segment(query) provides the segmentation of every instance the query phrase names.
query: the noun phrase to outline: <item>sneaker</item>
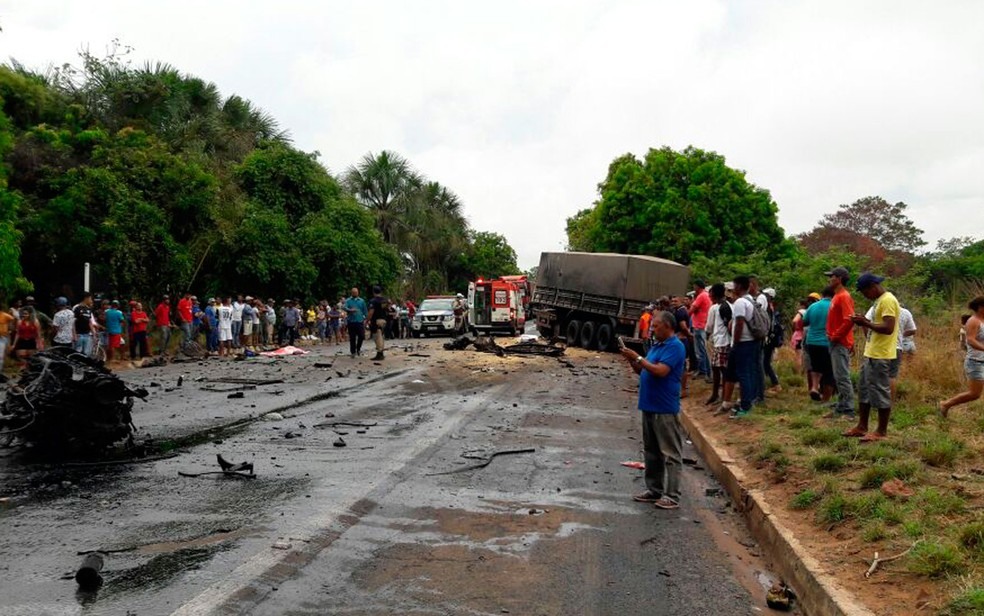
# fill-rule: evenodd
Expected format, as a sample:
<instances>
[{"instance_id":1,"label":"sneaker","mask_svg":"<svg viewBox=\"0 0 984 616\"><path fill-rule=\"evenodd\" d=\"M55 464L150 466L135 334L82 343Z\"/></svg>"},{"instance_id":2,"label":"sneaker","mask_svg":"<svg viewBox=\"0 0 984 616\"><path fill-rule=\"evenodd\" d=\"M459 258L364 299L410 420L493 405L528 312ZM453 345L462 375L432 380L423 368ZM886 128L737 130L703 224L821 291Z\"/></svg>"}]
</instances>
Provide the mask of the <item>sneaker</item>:
<instances>
[{"instance_id":1,"label":"sneaker","mask_svg":"<svg viewBox=\"0 0 984 616\"><path fill-rule=\"evenodd\" d=\"M377 352L375 356L371 359L374 361L377 361L385 359L384 354L381 352Z\"/></svg>"},{"instance_id":2,"label":"sneaker","mask_svg":"<svg viewBox=\"0 0 984 616\"><path fill-rule=\"evenodd\" d=\"M647 491L637 494L633 496L633 500L639 502L650 503L654 503L658 501L663 498L662 495L657 494L647 490Z\"/></svg>"},{"instance_id":3,"label":"sneaker","mask_svg":"<svg viewBox=\"0 0 984 616\"><path fill-rule=\"evenodd\" d=\"M715 414L723 414L730 413L733 408L733 403L727 402L722 402L714 411Z\"/></svg>"},{"instance_id":4,"label":"sneaker","mask_svg":"<svg viewBox=\"0 0 984 616\"><path fill-rule=\"evenodd\" d=\"M673 510L679 508L679 504L665 496L653 502L654 507L661 509L668 510Z\"/></svg>"},{"instance_id":5,"label":"sneaker","mask_svg":"<svg viewBox=\"0 0 984 616\"><path fill-rule=\"evenodd\" d=\"M748 415L751 411L744 410L740 409L736 409L730 413L729 418L733 420L742 418Z\"/></svg>"}]
</instances>

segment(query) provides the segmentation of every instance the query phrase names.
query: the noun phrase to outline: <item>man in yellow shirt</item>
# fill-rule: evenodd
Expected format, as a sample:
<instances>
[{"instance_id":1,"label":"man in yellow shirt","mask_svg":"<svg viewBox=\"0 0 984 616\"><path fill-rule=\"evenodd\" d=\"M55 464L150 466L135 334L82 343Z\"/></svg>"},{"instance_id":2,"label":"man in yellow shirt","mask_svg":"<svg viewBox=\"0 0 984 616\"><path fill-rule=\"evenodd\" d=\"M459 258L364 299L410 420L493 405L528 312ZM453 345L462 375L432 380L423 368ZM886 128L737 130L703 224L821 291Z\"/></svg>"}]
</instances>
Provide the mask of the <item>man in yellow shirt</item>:
<instances>
[{"instance_id":1,"label":"man in yellow shirt","mask_svg":"<svg viewBox=\"0 0 984 616\"><path fill-rule=\"evenodd\" d=\"M0 307L0 372L2 372L6 359L7 349L10 337L12 326L16 324L16 318L9 312Z\"/></svg>"},{"instance_id":2,"label":"man in yellow shirt","mask_svg":"<svg viewBox=\"0 0 984 616\"><path fill-rule=\"evenodd\" d=\"M872 320L856 313L851 320L857 325L871 332L865 347L859 382L859 421L856 427L846 432L844 436L861 437L861 442L871 442L886 438L891 409L891 392L890 388L892 364L897 355L898 327L900 311L900 304L894 295L884 290L881 284L885 278L865 272L857 281L857 289L868 299L874 303ZM878 410L878 426L875 432L868 432L869 417L872 406Z\"/></svg>"}]
</instances>

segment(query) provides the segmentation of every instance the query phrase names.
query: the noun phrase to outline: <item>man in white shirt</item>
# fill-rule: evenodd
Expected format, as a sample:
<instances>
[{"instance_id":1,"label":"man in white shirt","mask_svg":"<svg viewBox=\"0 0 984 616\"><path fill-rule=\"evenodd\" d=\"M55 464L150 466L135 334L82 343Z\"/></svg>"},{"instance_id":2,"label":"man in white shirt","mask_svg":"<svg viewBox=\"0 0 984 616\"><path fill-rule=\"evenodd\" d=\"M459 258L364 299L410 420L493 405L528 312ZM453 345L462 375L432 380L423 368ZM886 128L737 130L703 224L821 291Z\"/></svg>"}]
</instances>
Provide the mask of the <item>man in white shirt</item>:
<instances>
[{"instance_id":1,"label":"man in white shirt","mask_svg":"<svg viewBox=\"0 0 984 616\"><path fill-rule=\"evenodd\" d=\"M732 418L741 418L749 413L759 393L759 373L762 369L761 356L761 343L753 337L749 324L753 317L755 301L749 293L749 276L738 276L733 280L736 299L732 305L731 335L732 346L728 359L728 366L725 378L727 382L738 383L740 387L740 405L731 414ZM730 402L725 402L721 408L730 409Z\"/></svg>"},{"instance_id":2,"label":"man in white shirt","mask_svg":"<svg viewBox=\"0 0 984 616\"><path fill-rule=\"evenodd\" d=\"M240 344L240 338L242 331L243 307L244 309L243 298L241 294L231 303L232 314L231 318L232 334L232 347L239 348Z\"/></svg>"},{"instance_id":3,"label":"man in white shirt","mask_svg":"<svg viewBox=\"0 0 984 616\"><path fill-rule=\"evenodd\" d=\"M718 402L719 398L718 394L721 387L728 360L731 344L730 324L731 320L731 308L725 298L725 286L719 283L711 286L709 292L710 306L705 327L710 347L709 364L712 375L712 393L706 404L710 405ZM722 305L727 305L726 312L722 314ZM731 399L725 395L724 400Z\"/></svg>"}]
</instances>

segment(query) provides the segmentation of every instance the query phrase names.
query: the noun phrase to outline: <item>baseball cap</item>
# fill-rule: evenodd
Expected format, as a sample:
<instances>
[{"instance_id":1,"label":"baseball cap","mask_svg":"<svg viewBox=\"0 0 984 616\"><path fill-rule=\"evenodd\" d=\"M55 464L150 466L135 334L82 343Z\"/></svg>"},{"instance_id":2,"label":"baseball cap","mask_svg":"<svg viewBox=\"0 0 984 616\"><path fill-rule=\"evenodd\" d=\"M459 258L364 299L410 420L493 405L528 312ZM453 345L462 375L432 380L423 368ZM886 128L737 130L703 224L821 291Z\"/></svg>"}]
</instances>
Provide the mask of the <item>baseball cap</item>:
<instances>
[{"instance_id":1,"label":"baseball cap","mask_svg":"<svg viewBox=\"0 0 984 616\"><path fill-rule=\"evenodd\" d=\"M724 283L725 289L728 290L732 291L736 288L733 281L728 281Z\"/></svg>"},{"instance_id":2,"label":"baseball cap","mask_svg":"<svg viewBox=\"0 0 984 616\"><path fill-rule=\"evenodd\" d=\"M776 294L776 290L770 287L763 290L762 289L762 293L770 298L775 298Z\"/></svg>"},{"instance_id":3,"label":"baseball cap","mask_svg":"<svg viewBox=\"0 0 984 616\"><path fill-rule=\"evenodd\" d=\"M120 304L120 302L119 301L114 299L114 300L111 301L111 305L114 306L119 306Z\"/></svg>"},{"instance_id":4,"label":"baseball cap","mask_svg":"<svg viewBox=\"0 0 984 616\"><path fill-rule=\"evenodd\" d=\"M650 312L654 311L656 307L654 304L650 303L651 304L646 305L644 309L644 311L648 311Z\"/></svg>"},{"instance_id":5,"label":"baseball cap","mask_svg":"<svg viewBox=\"0 0 984 616\"><path fill-rule=\"evenodd\" d=\"M834 268L829 271L824 272L824 276L837 276L843 278L849 278L850 275L848 270L844 267L839 266Z\"/></svg>"},{"instance_id":6,"label":"baseball cap","mask_svg":"<svg viewBox=\"0 0 984 616\"><path fill-rule=\"evenodd\" d=\"M55 305L58 306L67 306L68 304L68 300L65 296L60 296L55 299Z\"/></svg>"},{"instance_id":7,"label":"baseball cap","mask_svg":"<svg viewBox=\"0 0 984 616\"><path fill-rule=\"evenodd\" d=\"M861 275L857 281L856 286L857 290L862 290L872 285L880 283L886 279L884 277L878 276L869 272L866 272Z\"/></svg>"},{"instance_id":8,"label":"baseball cap","mask_svg":"<svg viewBox=\"0 0 984 616\"><path fill-rule=\"evenodd\" d=\"M816 292L812 292L807 296L815 300L819 300L822 298L821 294L820 294Z\"/></svg>"}]
</instances>

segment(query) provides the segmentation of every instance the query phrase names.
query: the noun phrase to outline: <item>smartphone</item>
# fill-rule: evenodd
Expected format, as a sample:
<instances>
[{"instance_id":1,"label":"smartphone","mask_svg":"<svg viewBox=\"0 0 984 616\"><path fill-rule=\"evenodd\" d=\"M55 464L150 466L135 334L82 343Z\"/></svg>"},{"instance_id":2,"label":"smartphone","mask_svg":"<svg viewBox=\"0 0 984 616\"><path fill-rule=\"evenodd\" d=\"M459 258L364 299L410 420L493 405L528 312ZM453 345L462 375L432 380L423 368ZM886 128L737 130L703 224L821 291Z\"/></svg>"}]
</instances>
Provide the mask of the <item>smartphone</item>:
<instances>
[{"instance_id":1,"label":"smartphone","mask_svg":"<svg viewBox=\"0 0 984 616\"><path fill-rule=\"evenodd\" d=\"M622 336L617 336L616 338L619 349L625 349L626 347Z\"/></svg>"}]
</instances>

